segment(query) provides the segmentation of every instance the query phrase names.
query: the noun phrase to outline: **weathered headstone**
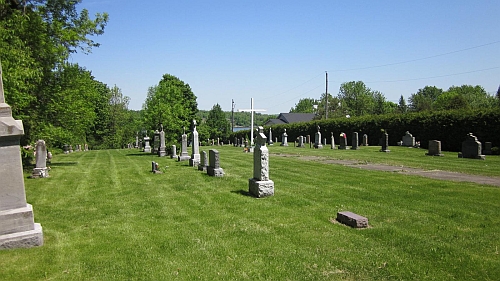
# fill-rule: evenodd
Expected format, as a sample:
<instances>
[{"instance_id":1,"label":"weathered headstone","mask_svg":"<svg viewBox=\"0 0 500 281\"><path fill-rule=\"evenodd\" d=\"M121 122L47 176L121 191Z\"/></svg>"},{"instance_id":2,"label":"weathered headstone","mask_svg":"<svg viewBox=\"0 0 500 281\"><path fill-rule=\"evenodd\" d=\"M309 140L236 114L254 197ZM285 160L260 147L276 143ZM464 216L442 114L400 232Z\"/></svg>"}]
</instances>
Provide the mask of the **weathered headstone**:
<instances>
[{"instance_id":1,"label":"weathered headstone","mask_svg":"<svg viewBox=\"0 0 500 281\"><path fill-rule=\"evenodd\" d=\"M274 183L269 177L269 152L266 146L266 137L263 131L263 127L259 126L259 132L256 139L256 145L254 153L254 157L253 178L249 179L249 193L259 198L274 195Z\"/></svg>"},{"instance_id":2,"label":"weathered headstone","mask_svg":"<svg viewBox=\"0 0 500 281\"><path fill-rule=\"evenodd\" d=\"M331 133L331 149L336 149L334 137L334 133L332 131Z\"/></svg>"},{"instance_id":3,"label":"weathered headstone","mask_svg":"<svg viewBox=\"0 0 500 281\"><path fill-rule=\"evenodd\" d=\"M158 151L158 155L159 157L163 157L167 155L165 143L165 133L163 129L163 125L161 123L160 125L161 131L159 132L160 140L160 146Z\"/></svg>"},{"instance_id":4,"label":"weathered headstone","mask_svg":"<svg viewBox=\"0 0 500 281\"><path fill-rule=\"evenodd\" d=\"M312 136L308 135L306 137L305 143L309 144L310 142L311 144L311 137Z\"/></svg>"},{"instance_id":5,"label":"weathered headstone","mask_svg":"<svg viewBox=\"0 0 500 281\"><path fill-rule=\"evenodd\" d=\"M159 149L160 145L160 132L157 130L156 129L154 133L153 140L152 153L154 154L158 154Z\"/></svg>"},{"instance_id":6,"label":"weathered headstone","mask_svg":"<svg viewBox=\"0 0 500 281\"><path fill-rule=\"evenodd\" d=\"M305 147L304 142L304 138L303 136L299 136L299 143L298 147L300 148L304 148Z\"/></svg>"},{"instance_id":7,"label":"weathered headstone","mask_svg":"<svg viewBox=\"0 0 500 281\"><path fill-rule=\"evenodd\" d=\"M391 151L387 148L389 147L388 144L388 135L387 133L383 133L382 135L381 142L381 150L379 151L384 152L389 152Z\"/></svg>"},{"instance_id":8,"label":"weathered headstone","mask_svg":"<svg viewBox=\"0 0 500 281\"><path fill-rule=\"evenodd\" d=\"M221 177L225 174L223 170L220 166L220 158L218 150L212 149L210 150L209 151L209 165L207 168L207 174L211 176L217 177Z\"/></svg>"},{"instance_id":9,"label":"weathered headstone","mask_svg":"<svg viewBox=\"0 0 500 281\"><path fill-rule=\"evenodd\" d=\"M171 158L177 158L176 149L176 145L172 145L171 148Z\"/></svg>"},{"instance_id":10,"label":"weathered headstone","mask_svg":"<svg viewBox=\"0 0 500 281\"><path fill-rule=\"evenodd\" d=\"M199 165L198 164L200 163L199 144L199 138L196 126L197 125L196 120L193 120L192 142L192 152L191 157L189 160L189 165L194 167Z\"/></svg>"},{"instance_id":11,"label":"weathered headstone","mask_svg":"<svg viewBox=\"0 0 500 281\"><path fill-rule=\"evenodd\" d=\"M208 163L208 159L206 151L202 151L200 157L200 162L198 166L198 170L206 172L207 171Z\"/></svg>"},{"instance_id":12,"label":"weathered headstone","mask_svg":"<svg viewBox=\"0 0 500 281\"><path fill-rule=\"evenodd\" d=\"M402 146L410 147L414 147L415 145L415 137L413 137L411 133L408 132L410 131L406 131L405 136L403 136L402 141Z\"/></svg>"},{"instance_id":13,"label":"weathered headstone","mask_svg":"<svg viewBox=\"0 0 500 281\"><path fill-rule=\"evenodd\" d=\"M441 142L437 140L429 140L428 150L428 154L427 152L426 155L431 156L443 156L445 155L441 153Z\"/></svg>"},{"instance_id":14,"label":"weathered headstone","mask_svg":"<svg viewBox=\"0 0 500 281\"><path fill-rule=\"evenodd\" d=\"M273 145L272 135L272 131L270 127L269 129L269 132L268 143L270 146Z\"/></svg>"},{"instance_id":15,"label":"weathered headstone","mask_svg":"<svg viewBox=\"0 0 500 281\"><path fill-rule=\"evenodd\" d=\"M341 133L340 136L339 149L341 150L345 150L350 149L347 146L347 137L345 133Z\"/></svg>"},{"instance_id":16,"label":"weathered headstone","mask_svg":"<svg viewBox=\"0 0 500 281\"><path fill-rule=\"evenodd\" d=\"M157 162L153 161L152 162L152 173L159 174L163 173L159 170L159 164Z\"/></svg>"},{"instance_id":17,"label":"weathered headstone","mask_svg":"<svg viewBox=\"0 0 500 281\"><path fill-rule=\"evenodd\" d=\"M144 141L145 143L144 148L144 152L149 152L150 154L151 150L150 143L150 139L147 135L145 138L144 136Z\"/></svg>"},{"instance_id":18,"label":"weathered headstone","mask_svg":"<svg viewBox=\"0 0 500 281\"><path fill-rule=\"evenodd\" d=\"M135 148L137 149L139 146L139 139L138 132L136 133Z\"/></svg>"},{"instance_id":19,"label":"weathered headstone","mask_svg":"<svg viewBox=\"0 0 500 281\"><path fill-rule=\"evenodd\" d=\"M185 126L183 129L183 133L181 137L181 151L179 156L178 157L178 161L186 161L190 159L190 157L187 150L187 135L185 132Z\"/></svg>"},{"instance_id":20,"label":"weathered headstone","mask_svg":"<svg viewBox=\"0 0 500 281\"><path fill-rule=\"evenodd\" d=\"M32 206L26 202L23 170L20 149L20 139L24 134L23 124L21 120L15 120L12 116L11 107L5 103L2 76L2 69L0 63L0 178L1 182L0 187L0 249L25 248L43 245L43 234L41 225L34 222L34 218Z\"/></svg>"},{"instance_id":21,"label":"weathered headstone","mask_svg":"<svg viewBox=\"0 0 500 281\"><path fill-rule=\"evenodd\" d=\"M317 128L317 132L315 133L315 137L314 148L319 149L323 148L323 145L321 143L321 136L320 127L318 124Z\"/></svg>"},{"instance_id":22,"label":"weathered headstone","mask_svg":"<svg viewBox=\"0 0 500 281\"><path fill-rule=\"evenodd\" d=\"M34 178L44 178L49 176L48 169L46 165L47 155L47 150L46 146L45 141L39 139L36 143L36 157L35 155L36 163L35 167L33 170L31 177Z\"/></svg>"},{"instance_id":23,"label":"weathered headstone","mask_svg":"<svg viewBox=\"0 0 500 281\"><path fill-rule=\"evenodd\" d=\"M368 226L368 220L367 218L348 211L342 211L344 212L339 212L338 211L336 220L346 225L350 226L354 228L367 228Z\"/></svg>"},{"instance_id":24,"label":"weathered headstone","mask_svg":"<svg viewBox=\"0 0 500 281\"><path fill-rule=\"evenodd\" d=\"M63 150L64 154L69 154L69 145L65 144L64 146L63 144Z\"/></svg>"},{"instance_id":25,"label":"weathered headstone","mask_svg":"<svg viewBox=\"0 0 500 281\"><path fill-rule=\"evenodd\" d=\"M486 155L492 155L492 143L490 142L486 142L484 143L484 147L483 154Z\"/></svg>"},{"instance_id":26,"label":"weathered headstone","mask_svg":"<svg viewBox=\"0 0 500 281\"><path fill-rule=\"evenodd\" d=\"M369 146L368 139L368 135L366 134L363 135L362 145L365 146Z\"/></svg>"},{"instance_id":27,"label":"weathered headstone","mask_svg":"<svg viewBox=\"0 0 500 281\"><path fill-rule=\"evenodd\" d=\"M352 144L351 149L355 150L359 149L358 143L359 144L358 132L353 132L352 140Z\"/></svg>"},{"instance_id":28,"label":"weathered headstone","mask_svg":"<svg viewBox=\"0 0 500 281\"><path fill-rule=\"evenodd\" d=\"M476 136L475 136L471 133L470 132L467 136L466 140L462 143L462 151L458 155L459 158L468 158L485 160L485 155L481 154L482 150L482 146L480 142L478 141Z\"/></svg>"},{"instance_id":29,"label":"weathered headstone","mask_svg":"<svg viewBox=\"0 0 500 281\"><path fill-rule=\"evenodd\" d=\"M69 147L69 152L71 153L75 152L73 151L73 147L71 144Z\"/></svg>"},{"instance_id":30,"label":"weathered headstone","mask_svg":"<svg viewBox=\"0 0 500 281\"><path fill-rule=\"evenodd\" d=\"M288 136L286 132L286 129L284 129L284 131L282 135L282 141L281 146L288 146L288 142L287 138Z\"/></svg>"}]
</instances>

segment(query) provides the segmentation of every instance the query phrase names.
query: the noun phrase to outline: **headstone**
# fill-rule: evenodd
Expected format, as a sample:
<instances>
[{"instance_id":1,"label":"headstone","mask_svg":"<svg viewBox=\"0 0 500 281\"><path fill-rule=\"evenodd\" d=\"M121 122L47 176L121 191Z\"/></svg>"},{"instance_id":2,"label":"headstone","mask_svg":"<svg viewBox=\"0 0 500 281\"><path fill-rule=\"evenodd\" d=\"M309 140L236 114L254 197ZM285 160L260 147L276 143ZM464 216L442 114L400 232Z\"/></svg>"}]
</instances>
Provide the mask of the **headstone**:
<instances>
[{"instance_id":1,"label":"headstone","mask_svg":"<svg viewBox=\"0 0 500 281\"><path fill-rule=\"evenodd\" d=\"M389 147L388 144L388 135L387 133L383 133L381 140L381 150L379 151L384 152L389 152L391 151L387 148Z\"/></svg>"},{"instance_id":2,"label":"headstone","mask_svg":"<svg viewBox=\"0 0 500 281\"><path fill-rule=\"evenodd\" d=\"M362 145L365 146L369 146L368 139L368 135L366 134L363 135Z\"/></svg>"},{"instance_id":3,"label":"headstone","mask_svg":"<svg viewBox=\"0 0 500 281\"><path fill-rule=\"evenodd\" d=\"M199 165L198 164L200 163L199 144L199 138L196 126L197 125L196 120L193 120L192 142L193 143L192 148L192 152L191 157L189 160L189 165L194 167Z\"/></svg>"},{"instance_id":4,"label":"headstone","mask_svg":"<svg viewBox=\"0 0 500 281\"><path fill-rule=\"evenodd\" d=\"M304 138L303 136L299 136L299 143L298 147L300 148L304 148L305 147L304 142Z\"/></svg>"},{"instance_id":5,"label":"headstone","mask_svg":"<svg viewBox=\"0 0 500 281\"><path fill-rule=\"evenodd\" d=\"M256 145L254 153L254 157L253 178L249 179L249 193L258 198L270 196L274 195L274 183L269 177L269 152L266 146L266 137L263 131L263 127L259 126L259 132L256 139Z\"/></svg>"},{"instance_id":6,"label":"headstone","mask_svg":"<svg viewBox=\"0 0 500 281\"><path fill-rule=\"evenodd\" d=\"M72 153L73 153L73 147L71 144L69 147L69 152Z\"/></svg>"},{"instance_id":7,"label":"headstone","mask_svg":"<svg viewBox=\"0 0 500 281\"><path fill-rule=\"evenodd\" d=\"M190 157L187 150L187 135L185 132L185 127L182 129L184 130L182 135L181 138L181 151L179 156L178 157L178 161L186 161L190 159Z\"/></svg>"},{"instance_id":8,"label":"headstone","mask_svg":"<svg viewBox=\"0 0 500 281\"><path fill-rule=\"evenodd\" d=\"M312 136L308 135L306 137L305 143L309 144L310 142L311 144L311 137Z\"/></svg>"},{"instance_id":9,"label":"headstone","mask_svg":"<svg viewBox=\"0 0 500 281\"><path fill-rule=\"evenodd\" d=\"M159 164L157 162L153 161L152 162L152 173L159 174L163 173L159 170Z\"/></svg>"},{"instance_id":10,"label":"headstone","mask_svg":"<svg viewBox=\"0 0 500 281\"><path fill-rule=\"evenodd\" d=\"M2 76L2 69L0 63L0 178L1 182L0 187L0 249L25 248L43 245L43 234L41 225L34 222L34 218L32 206L26 202L23 170L20 149L20 139L24 134L24 128L21 120L15 120L12 116L11 107L5 103Z\"/></svg>"},{"instance_id":11,"label":"headstone","mask_svg":"<svg viewBox=\"0 0 500 281\"><path fill-rule=\"evenodd\" d=\"M272 132L271 128L269 128L269 132L268 143L269 146L272 146L273 144L272 136Z\"/></svg>"},{"instance_id":12,"label":"headstone","mask_svg":"<svg viewBox=\"0 0 500 281\"><path fill-rule=\"evenodd\" d=\"M234 147L238 146L238 138L236 137L234 137L234 141L233 146L236 146Z\"/></svg>"},{"instance_id":13,"label":"headstone","mask_svg":"<svg viewBox=\"0 0 500 281\"><path fill-rule=\"evenodd\" d=\"M172 145L171 148L171 158L177 158L176 149L176 145Z\"/></svg>"},{"instance_id":14,"label":"headstone","mask_svg":"<svg viewBox=\"0 0 500 281\"><path fill-rule=\"evenodd\" d=\"M64 154L69 154L69 145L65 144L64 146L63 144L63 150Z\"/></svg>"},{"instance_id":15,"label":"headstone","mask_svg":"<svg viewBox=\"0 0 500 281\"><path fill-rule=\"evenodd\" d=\"M331 149L336 149L334 137L334 133L332 131L331 133Z\"/></svg>"},{"instance_id":16,"label":"headstone","mask_svg":"<svg viewBox=\"0 0 500 281\"><path fill-rule=\"evenodd\" d=\"M48 169L46 165L47 155L47 150L46 146L45 141L39 139L36 143L36 154L35 158L36 160L36 165L34 169L33 170L31 177L34 178L44 178L49 176Z\"/></svg>"},{"instance_id":17,"label":"headstone","mask_svg":"<svg viewBox=\"0 0 500 281\"><path fill-rule=\"evenodd\" d=\"M208 163L208 159L206 151L202 151L202 152L200 156L200 162L198 166L198 170L205 172L207 171Z\"/></svg>"},{"instance_id":18,"label":"headstone","mask_svg":"<svg viewBox=\"0 0 500 281\"><path fill-rule=\"evenodd\" d=\"M221 177L225 174L223 170L220 166L220 161L219 154L218 150L212 149L210 150L209 151L209 165L207 168L207 174L211 176L217 177Z\"/></svg>"},{"instance_id":19,"label":"headstone","mask_svg":"<svg viewBox=\"0 0 500 281\"><path fill-rule=\"evenodd\" d=\"M402 141L402 146L410 147L414 147L415 145L415 137L413 137L411 133L408 132L410 131L406 131L405 136L403 136Z\"/></svg>"},{"instance_id":20,"label":"headstone","mask_svg":"<svg viewBox=\"0 0 500 281\"><path fill-rule=\"evenodd\" d=\"M428 150L428 154L427 152L426 155L431 156L443 156L445 155L441 153L441 142L437 140L429 140Z\"/></svg>"},{"instance_id":21,"label":"headstone","mask_svg":"<svg viewBox=\"0 0 500 281\"><path fill-rule=\"evenodd\" d=\"M350 149L347 146L347 137L345 133L341 133L340 135L340 139L339 148L341 150L345 150Z\"/></svg>"},{"instance_id":22,"label":"headstone","mask_svg":"<svg viewBox=\"0 0 500 281\"><path fill-rule=\"evenodd\" d=\"M468 158L485 160L485 155L481 155L482 149L482 145L472 133L468 133L466 140L462 143L462 151L458 155L459 158Z\"/></svg>"},{"instance_id":23,"label":"headstone","mask_svg":"<svg viewBox=\"0 0 500 281\"><path fill-rule=\"evenodd\" d=\"M158 154L160 143L160 133L157 129L154 133L153 142L152 153L154 154Z\"/></svg>"},{"instance_id":24,"label":"headstone","mask_svg":"<svg viewBox=\"0 0 500 281\"><path fill-rule=\"evenodd\" d=\"M84 147L85 151L88 151L89 150L88 145L89 144L85 144Z\"/></svg>"},{"instance_id":25,"label":"headstone","mask_svg":"<svg viewBox=\"0 0 500 281\"><path fill-rule=\"evenodd\" d=\"M144 152L150 153L151 151L150 143L150 139L147 135L145 138L144 136L144 143L145 141L144 149L143 153Z\"/></svg>"},{"instance_id":26,"label":"headstone","mask_svg":"<svg viewBox=\"0 0 500 281\"><path fill-rule=\"evenodd\" d=\"M221 145L220 144L220 138L217 138L217 146Z\"/></svg>"},{"instance_id":27,"label":"headstone","mask_svg":"<svg viewBox=\"0 0 500 281\"><path fill-rule=\"evenodd\" d=\"M286 132L286 129L284 129L284 131L282 135L282 141L281 146L288 146L288 142L287 138L288 136Z\"/></svg>"},{"instance_id":28,"label":"headstone","mask_svg":"<svg viewBox=\"0 0 500 281\"><path fill-rule=\"evenodd\" d=\"M314 148L319 149L323 148L323 145L321 143L321 136L320 127L318 124L317 128L317 132L315 133L315 137Z\"/></svg>"},{"instance_id":29,"label":"headstone","mask_svg":"<svg viewBox=\"0 0 500 281\"><path fill-rule=\"evenodd\" d=\"M483 154L486 155L492 155L492 143L490 142L486 142L484 143L484 147Z\"/></svg>"},{"instance_id":30,"label":"headstone","mask_svg":"<svg viewBox=\"0 0 500 281\"><path fill-rule=\"evenodd\" d=\"M352 144L351 149L356 150L360 149L359 148L358 144L359 144L358 132L353 132L352 140Z\"/></svg>"},{"instance_id":31,"label":"headstone","mask_svg":"<svg viewBox=\"0 0 500 281\"><path fill-rule=\"evenodd\" d=\"M346 225L350 226L354 228L367 228L368 226L368 219L365 217L363 217L354 213L346 211L343 212L339 212L338 211L336 220Z\"/></svg>"},{"instance_id":32,"label":"headstone","mask_svg":"<svg viewBox=\"0 0 500 281\"><path fill-rule=\"evenodd\" d=\"M323 146L326 146L327 144L327 138L324 138L323 141Z\"/></svg>"},{"instance_id":33,"label":"headstone","mask_svg":"<svg viewBox=\"0 0 500 281\"><path fill-rule=\"evenodd\" d=\"M136 133L135 148L137 149L139 146L139 139L138 132Z\"/></svg>"},{"instance_id":34,"label":"headstone","mask_svg":"<svg viewBox=\"0 0 500 281\"><path fill-rule=\"evenodd\" d=\"M160 125L161 131L159 132L160 140L160 146L158 151L158 155L159 157L163 157L167 155L165 143L165 133L163 129L163 125L161 123Z\"/></svg>"}]
</instances>

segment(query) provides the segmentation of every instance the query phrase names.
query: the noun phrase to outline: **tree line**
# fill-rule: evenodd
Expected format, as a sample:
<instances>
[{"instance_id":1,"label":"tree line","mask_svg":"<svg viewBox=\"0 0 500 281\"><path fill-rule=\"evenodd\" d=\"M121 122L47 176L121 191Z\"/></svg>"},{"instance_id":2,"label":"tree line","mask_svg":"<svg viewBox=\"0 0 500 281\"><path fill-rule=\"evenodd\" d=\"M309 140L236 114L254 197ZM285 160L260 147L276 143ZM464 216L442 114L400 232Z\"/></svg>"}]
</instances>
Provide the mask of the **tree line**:
<instances>
[{"instance_id":1,"label":"tree line","mask_svg":"<svg viewBox=\"0 0 500 281\"><path fill-rule=\"evenodd\" d=\"M495 96L487 93L484 88L478 85L474 86L469 85L455 86L451 86L447 91L433 86L427 86L410 95L407 103L402 94L398 103L388 101L382 93L378 91L370 89L361 81L352 81L341 84L338 95L336 96L321 94L320 99L308 98L301 99L295 106L290 109L290 112L300 113L317 113L317 119L324 119L326 110L328 118L341 117L349 117L369 115L377 115L395 113L452 110L460 110L491 109L500 106L500 86Z\"/></svg>"}]
</instances>

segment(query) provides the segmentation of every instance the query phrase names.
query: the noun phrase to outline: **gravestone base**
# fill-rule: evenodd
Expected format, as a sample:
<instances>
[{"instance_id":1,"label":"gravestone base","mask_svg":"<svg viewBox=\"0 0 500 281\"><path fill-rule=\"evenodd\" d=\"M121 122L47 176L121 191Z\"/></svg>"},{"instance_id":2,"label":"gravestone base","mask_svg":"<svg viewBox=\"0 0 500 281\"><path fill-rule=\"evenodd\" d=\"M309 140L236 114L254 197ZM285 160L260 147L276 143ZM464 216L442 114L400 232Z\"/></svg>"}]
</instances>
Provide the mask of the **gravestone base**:
<instances>
[{"instance_id":1,"label":"gravestone base","mask_svg":"<svg viewBox=\"0 0 500 281\"><path fill-rule=\"evenodd\" d=\"M322 149L323 147L323 145L321 144L315 144L314 147L316 149Z\"/></svg>"},{"instance_id":2,"label":"gravestone base","mask_svg":"<svg viewBox=\"0 0 500 281\"><path fill-rule=\"evenodd\" d=\"M38 223L34 223L32 206L28 203L26 207L8 210L4 211L0 211L0 249L22 248L26 248L43 245L43 234L41 225Z\"/></svg>"},{"instance_id":3,"label":"gravestone base","mask_svg":"<svg viewBox=\"0 0 500 281\"><path fill-rule=\"evenodd\" d=\"M190 157L189 162L189 166L195 167L199 165L201 160L200 159L200 154L196 154L194 155L192 156L194 157Z\"/></svg>"},{"instance_id":4,"label":"gravestone base","mask_svg":"<svg viewBox=\"0 0 500 281\"><path fill-rule=\"evenodd\" d=\"M209 166L206 169L208 175L210 176L219 177L223 177L224 173L223 169L221 168L216 168Z\"/></svg>"},{"instance_id":5,"label":"gravestone base","mask_svg":"<svg viewBox=\"0 0 500 281\"><path fill-rule=\"evenodd\" d=\"M445 155L441 153L432 154L434 153L427 153L424 155L431 156L436 156L441 157Z\"/></svg>"},{"instance_id":6,"label":"gravestone base","mask_svg":"<svg viewBox=\"0 0 500 281\"><path fill-rule=\"evenodd\" d=\"M391 151L388 149L380 149L380 152L386 152L387 153Z\"/></svg>"},{"instance_id":7,"label":"gravestone base","mask_svg":"<svg viewBox=\"0 0 500 281\"><path fill-rule=\"evenodd\" d=\"M44 178L49 177L48 168L34 168L32 173L31 178Z\"/></svg>"},{"instance_id":8,"label":"gravestone base","mask_svg":"<svg viewBox=\"0 0 500 281\"><path fill-rule=\"evenodd\" d=\"M251 178L253 179L249 179L249 193L258 198L266 197L275 195L274 194L274 183L272 180L262 181L257 180L259 179Z\"/></svg>"},{"instance_id":9,"label":"gravestone base","mask_svg":"<svg viewBox=\"0 0 500 281\"><path fill-rule=\"evenodd\" d=\"M467 157L463 157L465 156L461 153L463 152L459 152L458 154L458 158L467 158L474 159L485 160L485 155L476 155L478 156L471 155Z\"/></svg>"},{"instance_id":10,"label":"gravestone base","mask_svg":"<svg viewBox=\"0 0 500 281\"><path fill-rule=\"evenodd\" d=\"M368 227L368 220L367 218L348 211L343 211L345 212L339 212L338 211L336 220L341 223L350 226L354 228L364 228Z\"/></svg>"},{"instance_id":11,"label":"gravestone base","mask_svg":"<svg viewBox=\"0 0 500 281\"><path fill-rule=\"evenodd\" d=\"M149 146L147 146L145 147L143 152L145 152L150 153L151 151L151 147Z\"/></svg>"},{"instance_id":12,"label":"gravestone base","mask_svg":"<svg viewBox=\"0 0 500 281\"><path fill-rule=\"evenodd\" d=\"M158 152L158 156L161 157L165 157L167 155L166 148L167 147L160 147Z\"/></svg>"},{"instance_id":13,"label":"gravestone base","mask_svg":"<svg viewBox=\"0 0 500 281\"><path fill-rule=\"evenodd\" d=\"M198 166L198 170L200 171L207 172L207 166L203 165L200 163Z\"/></svg>"},{"instance_id":14,"label":"gravestone base","mask_svg":"<svg viewBox=\"0 0 500 281\"><path fill-rule=\"evenodd\" d=\"M338 149L341 150L349 150L350 148L346 146L345 147L341 146L339 146Z\"/></svg>"},{"instance_id":15,"label":"gravestone base","mask_svg":"<svg viewBox=\"0 0 500 281\"><path fill-rule=\"evenodd\" d=\"M186 161L191 159L191 157L189 155L185 154L180 154L182 155L178 156L178 161Z\"/></svg>"},{"instance_id":16,"label":"gravestone base","mask_svg":"<svg viewBox=\"0 0 500 281\"><path fill-rule=\"evenodd\" d=\"M288 143L283 143L279 146L289 146Z\"/></svg>"}]
</instances>

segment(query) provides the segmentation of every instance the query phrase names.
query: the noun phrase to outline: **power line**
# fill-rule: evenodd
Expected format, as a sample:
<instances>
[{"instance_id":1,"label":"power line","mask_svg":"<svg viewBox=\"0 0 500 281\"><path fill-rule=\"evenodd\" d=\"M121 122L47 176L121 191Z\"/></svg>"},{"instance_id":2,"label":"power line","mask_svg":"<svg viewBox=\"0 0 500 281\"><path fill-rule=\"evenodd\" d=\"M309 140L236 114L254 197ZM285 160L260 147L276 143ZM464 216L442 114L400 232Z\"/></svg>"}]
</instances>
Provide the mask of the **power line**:
<instances>
[{"instance_id":1,"label":"power line","mask_svg":"<svg viewBox=\"0 0 500 281\"><path fill-rule=\"evenodd\" d=\"M426 57L408 60L400 62L379 65L364 67L347 69L335 70L331 71L334 72L341 72L348 71L361 70L377 68L391 66L395 65L404 64L417 61L425 60L429 59L448 55L466 51L491 45L500 43L500 41L494 41L496 42L492 42L476 46L458 50L430 56Z\"/></svg>"},{"instance_id":2,"label":"power line","mask_svg":"<svg viewBox=\"0 0 500 281\"><path fill-rule=\"evenodd\" d=\"M491 70L500 68L500 66L496 67L488 68L484 69L476 70L465 72L451 74L434 76L428 77L407 79L395 80L378 81L364 82L367 83L387 83L400 82L413 81L430 79L446 77L455 76L460 75L473 73Z\"/></svg>"}]
</instances>

